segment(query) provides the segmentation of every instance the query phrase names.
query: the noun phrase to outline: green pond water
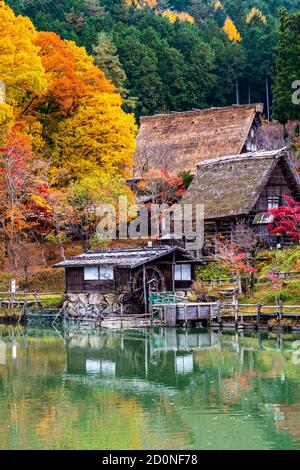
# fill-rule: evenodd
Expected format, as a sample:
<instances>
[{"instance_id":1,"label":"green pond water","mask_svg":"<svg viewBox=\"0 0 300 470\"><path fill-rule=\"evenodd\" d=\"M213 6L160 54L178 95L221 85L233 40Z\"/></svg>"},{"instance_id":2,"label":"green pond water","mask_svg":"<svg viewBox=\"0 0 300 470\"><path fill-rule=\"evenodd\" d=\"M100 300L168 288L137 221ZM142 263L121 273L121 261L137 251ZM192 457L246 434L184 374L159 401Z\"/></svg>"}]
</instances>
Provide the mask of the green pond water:
<instances>
[{"instance_id":1,"label":"green pond water","mask_svg":"<svg viewBox=\"0 0 300 470\"><path fill-rule=\"evenodd\" d=\"M300 354L296 353L300 346L300 336L267 334L241 334L195 330L164 329L86 332L0 326L0 449L234 449L300 449Z\"/></svg>"}]
</instances>

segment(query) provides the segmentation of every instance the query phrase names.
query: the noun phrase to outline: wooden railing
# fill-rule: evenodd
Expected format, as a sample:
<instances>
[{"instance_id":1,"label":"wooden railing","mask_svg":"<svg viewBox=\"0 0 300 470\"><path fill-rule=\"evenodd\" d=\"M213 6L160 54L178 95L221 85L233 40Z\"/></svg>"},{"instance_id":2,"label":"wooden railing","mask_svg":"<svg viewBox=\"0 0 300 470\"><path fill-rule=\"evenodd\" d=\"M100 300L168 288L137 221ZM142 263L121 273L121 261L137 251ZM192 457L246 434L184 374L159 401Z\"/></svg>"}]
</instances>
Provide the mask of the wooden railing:
<instances>
[{"instance_id":1,"label":"wooden railing","mask_svg":"<svg viewBox=\"0 0 300 470\"><path fill-rule=\"evenodd\" d=\"M285 317L292 318L300 318L300 305L284 305L282 301L277 305L253 304L243 304L236 301L231 303L224 303L220 304L220 318L234 318L235 321L243 320L246 317L254 319L259 323L263 317L277 318L277 319L281 320Z\"/></svg>"}]
</instances>

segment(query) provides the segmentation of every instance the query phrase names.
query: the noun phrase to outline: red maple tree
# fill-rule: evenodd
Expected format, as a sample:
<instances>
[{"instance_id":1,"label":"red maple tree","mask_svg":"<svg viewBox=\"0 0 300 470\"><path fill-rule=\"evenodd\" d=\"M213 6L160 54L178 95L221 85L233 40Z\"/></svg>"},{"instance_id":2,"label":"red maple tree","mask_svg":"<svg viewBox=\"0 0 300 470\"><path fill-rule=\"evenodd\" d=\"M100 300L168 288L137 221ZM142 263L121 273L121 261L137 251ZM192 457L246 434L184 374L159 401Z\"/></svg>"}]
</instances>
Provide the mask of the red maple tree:
<instances>
[{"instance_id":1,"label":"red maple tree","mask_svg":"<svg viewBox=\"0 0 300 470\"><path fill-rule=\"evenodd\" d=\"M268 226L268 231L273 235L279 235L284 234L290 237L295 242L300 242L300 202L298 202L290 196L282 196L287 204L276 208L269 210L269 214L273 216L273 220Z\"/></svg>"}]
</instances>

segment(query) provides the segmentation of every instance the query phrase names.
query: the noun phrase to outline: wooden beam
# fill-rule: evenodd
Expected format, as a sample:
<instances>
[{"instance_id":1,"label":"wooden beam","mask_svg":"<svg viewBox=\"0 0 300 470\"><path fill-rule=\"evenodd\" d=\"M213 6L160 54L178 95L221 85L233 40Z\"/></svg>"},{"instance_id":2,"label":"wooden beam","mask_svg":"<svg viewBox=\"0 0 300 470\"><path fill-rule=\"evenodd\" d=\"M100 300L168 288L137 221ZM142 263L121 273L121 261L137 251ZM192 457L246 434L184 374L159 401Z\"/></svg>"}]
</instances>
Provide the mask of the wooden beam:
<instances>
[{"instance_id":1,"label":"wooden beam","mask_svg":"<svg viewBox=\"0 0 300 470\"><path fill-rule=\"evenodd\" d=\"M145 263L143 266L143 284L144 296L145 312L146 314L147 312L148 302L147 295L147 291L146 276L146 272Z\"/></svg>"}]
</instances>

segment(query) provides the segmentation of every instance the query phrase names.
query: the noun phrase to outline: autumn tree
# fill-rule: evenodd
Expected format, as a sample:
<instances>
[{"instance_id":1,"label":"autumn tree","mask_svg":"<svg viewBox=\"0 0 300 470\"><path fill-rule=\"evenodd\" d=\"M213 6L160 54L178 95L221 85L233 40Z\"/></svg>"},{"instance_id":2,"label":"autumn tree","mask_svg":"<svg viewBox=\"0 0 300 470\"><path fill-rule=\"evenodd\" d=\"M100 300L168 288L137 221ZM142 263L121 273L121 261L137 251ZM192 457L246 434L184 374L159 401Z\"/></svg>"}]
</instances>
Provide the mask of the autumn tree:
<instances>
[{"instance_id":1,"label":"autumn tree","mask_svg":"<svg viewBox=\"0 0 300 470\"><path fill-rule=\"evenodd\" d=\"M139 185L140 190L146 195L150 196L153 203L158 204L172 204L179 201L185 193L186 189L184 185L184 179L180 176L174 176L170 174L166 171L161 168L159 169L152 169L145 173L143 177L143 181Z\"/></svg>"},{"instance_id":2,"label":"autumn tree","mask_svg":"<svg viewBox=\"0 0 300 470\"><path fill-rule=\"evenodd\" d=\"M28 217L32 200L32 196L35 192L40 182L36 175L41 175L42 164L34 159L32 152L30 137L24 134L17 129L13 129L5 145L0 150L0 234L5 246L7 254L11 255L13 259L15 267L17 267L17 248L20 242L28 236L33 222Z\"/></svg>"},{"instance_id":3,"label":"autumn tree","mask_svg":"<svg viewBox=\"0 0 300 470\"><path fill-rule=\"evenodd\" d=\"M55 142L53 156L56 174L60 174L68 181L81 178L97 170L111 178L119 176L127 176L129 168L133 166L133 155L135 148L135 138L136 128L133 116L124 112L121 108L122 102L120 96L116 94L102 93L83 100L79 106L76 114L60 123L57 128L57 132L54 136Z\"/></svg>"},{"instance_id":4,"label":"autumn tree","mask_svg":"<svg viewBox=\"0 0 300 470\"><path fill-rule=\"evenodd\" d=\"M241 40L241 34L240 34L231 18L227 17L225 21L223 29L225 34L227 35L230 41L235 42L240 42Z\"/></svg>"},{"instance_id":5,"label":"autumn tree","mask_svg":"<svg viewBox=\"0 0 300 470\"><path fill-rule=\"evenodd\" d=\"M216 260L221 261L222 266L230 271L237 279L238 289L241 294L242 290L242 286L241 279L243 275L255 272L255 268L250 266L249 261L249 253L246 252L244 248L238 245L233 241L229 241L220 236L216 241L215 248L215 256Z\"/></svg>"},{"instance_id":6,"label":"autumn tree","mask_svg":"<svg viewBox=\"0 0 300 470\"><path fill-rule=\"evenodd\" d=\"M92 245L100 244L109 240L100 240L97 234L97 225L101 219L101 212L100 208L108 204L113 205L117 216L118 212L118 199L121 194L127 196L128 205L132 204L134 200L134 196L128 188L124 191L125 181L121 178L116 176L112 181L109 174L95 175L96 174L87 176L79 181L74 182L71 186L68 196L68 202L72 209L71 216L67 223L67 229L70 236L81 241L84 251L90 249Z\"/></svg>"},{"instance_id":7,"label":"autumn tree","mask_svg":"<svg viewBox=\"0 0 300 470\"><path fill-rule=\"evenodd\" d=\"M45 256L45 243L47 242L59 247L61 258L65 260L65 253L64 244L69 240L68 225L72 219L73 213L72 208L68 201L69 190L61 190L51 187L47 183L38 187L38 190L32 198L33 203L32 208L33 213L36 217L37 223L31 230L32 239L38 243L41 249L41 254L45 265L47 266L47 262Z\"/></svg>"},{"instance_id":8,"label":"autumn tree","mask_svg":"<svg viewBox=\"0 0 300 470\"><path fill-rule=\"evenodd\" d=\"M274 218L273 222L269 224L268 228L269 232L273 235L285 235L291 238L294 242L299 243L300 241L300 202L298 202L291 197L287 196L284 196L285 205L269 210L269 214Z\"/></svg>"},{"instance_id":9,"label":"autumn tree","mask_svg":"<svg viewBox=\"0 0 300 470\"><path fill-rule=\"evenodd\" d=\"M13 106L16 112L20 114L26 113L33 102L45 92L47 88L47 82L44 69L39 54L39 49L34 43L37 33L31 21L27 17L15 16L13 10L6 5L3 1L0 1L0 78L6 85L7 104Z\"/></svg>"}]
</instances>

